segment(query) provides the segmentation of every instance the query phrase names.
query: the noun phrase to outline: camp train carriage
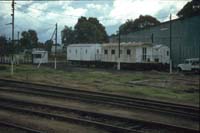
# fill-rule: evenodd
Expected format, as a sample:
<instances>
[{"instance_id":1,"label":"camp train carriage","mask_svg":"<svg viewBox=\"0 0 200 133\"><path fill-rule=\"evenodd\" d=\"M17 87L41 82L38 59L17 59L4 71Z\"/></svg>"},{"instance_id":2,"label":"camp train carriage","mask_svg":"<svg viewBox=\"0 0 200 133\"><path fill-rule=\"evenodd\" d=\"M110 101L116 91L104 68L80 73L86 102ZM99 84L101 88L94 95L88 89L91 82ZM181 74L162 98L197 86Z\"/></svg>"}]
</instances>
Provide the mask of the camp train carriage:
<instances>
[{"instance_id":1,"label":"camp train carriage","mask_svg":"<svg viewBox=\"0 0 200 133\"><path fill-rule=\"evenodd\" d=\"M140 68L148 69L153 69L157 67L163 67L169 64L169 58L170 52L168 47L163 45L156 45L151 43L135 42L131 42L127 43L121 43L120 46L116 43L98 44L72 44L68 45L67 50L67 60L72 63L76 63L86 65L84 64L91 65L113 67L117 65L118 62L120 62L122 68L127 68L131 69Z\"/></svg>"}]
</instances>

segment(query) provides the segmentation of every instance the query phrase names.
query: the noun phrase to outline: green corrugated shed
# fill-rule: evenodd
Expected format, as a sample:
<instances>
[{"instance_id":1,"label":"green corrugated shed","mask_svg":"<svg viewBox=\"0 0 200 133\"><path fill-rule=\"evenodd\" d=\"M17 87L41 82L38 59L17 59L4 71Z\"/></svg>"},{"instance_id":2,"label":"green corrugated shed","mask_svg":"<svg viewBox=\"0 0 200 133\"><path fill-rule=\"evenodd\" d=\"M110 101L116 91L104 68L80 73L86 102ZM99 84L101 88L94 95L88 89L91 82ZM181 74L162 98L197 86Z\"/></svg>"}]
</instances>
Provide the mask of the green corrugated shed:
<instances>
[{"instance_id":1,"label":"green corrugated shed","mask_svg":"<svg viewBox=\"0 0 200 133\"><path fill-rule=\"evenodd\" d=\"M189 58L198 58L200 55L200 15L198 16L194 16L189 18L185 18L177 19L172 21L172 55L173 65L175 66L179 63L181 63L184 59ZM170 25L169 21L156 26L151 27L140 30L127 35L122 35L121 37L121 41L124 42L134 42L132 41L139 42L151 42L152 40L152 33L153 35L153 40L155 44L163 44L169 46L170 40L169 42L170 34L169 25Z\"/></svg>"}]
</instances>

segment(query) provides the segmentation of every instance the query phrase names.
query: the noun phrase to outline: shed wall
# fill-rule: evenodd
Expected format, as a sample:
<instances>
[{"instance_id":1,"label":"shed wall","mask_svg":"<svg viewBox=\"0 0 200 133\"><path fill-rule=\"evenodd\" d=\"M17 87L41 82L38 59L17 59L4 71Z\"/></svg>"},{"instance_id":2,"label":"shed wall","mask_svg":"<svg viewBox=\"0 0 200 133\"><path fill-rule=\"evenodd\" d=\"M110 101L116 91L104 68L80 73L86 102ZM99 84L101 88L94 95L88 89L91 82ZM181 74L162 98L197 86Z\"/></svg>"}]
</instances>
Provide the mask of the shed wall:
<instances>
[{"instance_id":1,"label":"shed wall","mask_svg":"<svg viewBox=\"0 0 200 133\"><path fill-rule=\"evenodd\" d=\"M173 63L174 67L175 66L183 61L184 59L189 58L196 58L200 56L200 16L196 16L192 17L183 19L179 19L172 21L172 46L171 51ZM169 22L165 22L165 23L152 27L143 29L127 35L122 35L121 37L121 41L124 42L152 42L152 34L153 36L153 40L154 44L161 44L165 45L169 47L170 37L169 27L170 23ZM118 38L114 39L116 41L117 39Z\"/></svg>"}]
</instances>

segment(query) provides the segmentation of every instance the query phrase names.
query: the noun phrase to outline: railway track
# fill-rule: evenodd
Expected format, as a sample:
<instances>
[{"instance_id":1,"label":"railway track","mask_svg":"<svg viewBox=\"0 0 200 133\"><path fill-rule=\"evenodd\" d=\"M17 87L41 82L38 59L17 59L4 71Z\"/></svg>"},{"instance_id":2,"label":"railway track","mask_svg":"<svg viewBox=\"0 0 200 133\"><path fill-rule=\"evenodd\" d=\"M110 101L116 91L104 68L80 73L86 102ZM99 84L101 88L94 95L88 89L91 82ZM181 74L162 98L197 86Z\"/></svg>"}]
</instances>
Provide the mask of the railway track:
<instances>
[{"instance_id":1,"label":"railway track","mask_svg":"<svg viewBox=\"0 0 200 133\"><path fill-rule=\"evenodd\" d=\"M137 120L125 117L116 116L107 114L83 110L55 105L47 104L43 104L35 102L25 101L15 99L7 98L2 98L1 96L0 101L0 105L1 109L3 109L31 115L34 115L51 119L70 122L75 123L77 123L88 126L94 126L98 128L105 129L111 132L120 133L158 133L162 132L169 133L196 133L200 132L198 130L181 127L159 123L147 121Z\"/></svg>"},{"instance_id":2,"label":"railway track","mask_svg":"<svg viewBox=\"0 0 200 133\"><path fill-rule=\"evenodd\" d=\"M120 107L132 108L136 108L151 111L172 115L184 117L191 119L198 120L199 122L199 111L200 111L199 107L192 106L188 105L184 105L164 102L145 99L136 98L124 96L105 93L88 91L69 88L60 87L45 85L30 83L18 81L2 79L0 79L0 86L7 86L12 88L2 89L4 90L0 89L0 91L11 91L38 95L56 97L61 98L65 98L84 101L84 102L95 103L114 105Z\"/></svg>"},{"instance_id":3,"label":"railway track","mask_svg":"<svg viewBox=\"0 0 200 133\"><path fill-rule=\"evenodd\" d=\"M15 124L2 121L0 121L0 126L2 126L8 128L12 128L16 130L16 132L32 133L45 133L43 131L37 130L31 128L25 127L24 126Z\"/></svg>"}]
</instances>

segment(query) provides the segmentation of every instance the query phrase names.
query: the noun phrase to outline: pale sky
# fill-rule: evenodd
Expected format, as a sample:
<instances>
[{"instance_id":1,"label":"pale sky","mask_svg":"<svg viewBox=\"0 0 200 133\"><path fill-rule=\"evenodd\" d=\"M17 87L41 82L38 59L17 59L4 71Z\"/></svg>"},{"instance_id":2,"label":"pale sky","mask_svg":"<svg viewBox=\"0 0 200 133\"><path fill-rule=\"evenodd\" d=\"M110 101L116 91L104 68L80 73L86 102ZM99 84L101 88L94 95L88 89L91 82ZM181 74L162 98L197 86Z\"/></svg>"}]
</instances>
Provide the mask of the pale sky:
<instances>
[{"instance_id":1,"label":"pale sky","mask_svg":"<svg viewBox=\"0 0 200 133\"><path fill-rule=\"evenodd\" d=\"M49 39L50 39L55 27L55 24L58 23L58 38L61 43L60 31L64 28L64 25L71 26L73 27L77 22L78 18L81 16L92 17L96 17L106 28L107 33L110 35L118 30L119 26L123 23L128 19L135 19L142 15L150 15L157 18L161 22L169 20L169 14L172 14L173 19L177 18L176 14L187 2L192 0L73 0L61 0L53 1L55 0L47 1L38 1L40 0L24 1L16 0L15 9L15 38L17 38L17 31L21 32L25 30L32 29L36 30L38 34L39 41L44 42ZM11 1L6 1L0 0L0 35L4 35L7 37L11 37L11 25L5 25L11 22Z\"/></svg>"}]
</instances>

